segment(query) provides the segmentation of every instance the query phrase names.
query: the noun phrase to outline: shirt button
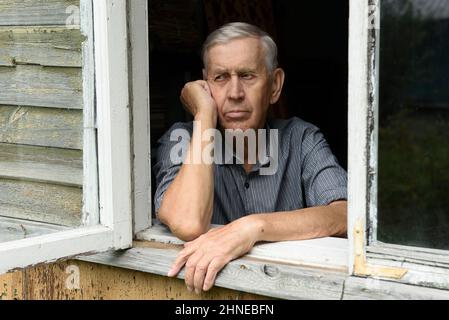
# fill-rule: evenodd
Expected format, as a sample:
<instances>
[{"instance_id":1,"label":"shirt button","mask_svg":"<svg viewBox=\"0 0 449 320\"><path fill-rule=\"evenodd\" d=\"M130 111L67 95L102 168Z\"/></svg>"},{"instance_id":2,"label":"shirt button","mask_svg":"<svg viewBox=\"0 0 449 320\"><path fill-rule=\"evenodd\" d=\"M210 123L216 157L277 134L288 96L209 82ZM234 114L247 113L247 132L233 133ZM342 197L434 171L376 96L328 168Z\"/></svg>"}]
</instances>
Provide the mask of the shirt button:
<instances>
[{"instance_id":1,"label":"shirt button","mask_svg":"<svg viewBox=\"0 0 449 320\"><path fill-rule=\"evenodd\" d=\"M244 186L245 186L246 189L248 189L250 185L249 186L249 182L245 182Z\"/></svg>"}]
</instances>

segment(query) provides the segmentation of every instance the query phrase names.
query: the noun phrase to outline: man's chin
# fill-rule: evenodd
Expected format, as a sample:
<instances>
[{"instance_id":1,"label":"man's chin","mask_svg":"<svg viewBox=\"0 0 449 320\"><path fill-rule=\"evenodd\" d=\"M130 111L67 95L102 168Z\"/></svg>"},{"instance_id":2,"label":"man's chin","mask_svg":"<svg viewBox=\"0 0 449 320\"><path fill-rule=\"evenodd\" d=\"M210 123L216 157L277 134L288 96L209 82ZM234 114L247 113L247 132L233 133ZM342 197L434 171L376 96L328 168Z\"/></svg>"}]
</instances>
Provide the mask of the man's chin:
<instances>
[{"instance_id":1,"label":"man's chin","mask_svg":"<svg viewBox=\"0 0 449 320\"><path fill-rule=\"evenodd\" d=\"M224 123L220 123L221 128L231 130L239 130L246 131L247 129L251 129L254 127L247 121L227 121Z\"/></svg>"}]
</instances>

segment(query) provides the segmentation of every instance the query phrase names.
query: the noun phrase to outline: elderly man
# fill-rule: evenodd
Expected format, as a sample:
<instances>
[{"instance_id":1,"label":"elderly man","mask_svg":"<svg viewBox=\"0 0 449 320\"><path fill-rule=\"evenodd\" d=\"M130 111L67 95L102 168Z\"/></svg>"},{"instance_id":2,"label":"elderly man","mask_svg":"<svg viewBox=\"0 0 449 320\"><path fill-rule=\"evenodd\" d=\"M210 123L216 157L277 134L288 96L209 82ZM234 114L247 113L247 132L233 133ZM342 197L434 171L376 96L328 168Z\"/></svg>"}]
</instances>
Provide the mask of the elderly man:
<instances>
[{"instance_id":1,"label":"elderly man","mask_svg":"<svg viewBox=\"0 0 449 320\"><path fill-rule=\"evenodd\" d=\"M229 262L247 253L258 241L278 241L297 240L331 236L345 236L347 207L346 173L339 165L318 128L300 119L280 120L267 119L267 113L270 106L279 100L284 80L284 71L277 67L277 48L272 39L257 27L244 23L229 23L210 34L203 47L204 79L187 83L181 91L181 101L200 126L189 123L177 123L159 141L157 161L154 167L157 183L155 198L155 209L159 219L178 237L186 242L167 276L176 276L185 265L185 281L188 289L197 293L208 290L213 286L218 272ZM243 131L265 129L278 131L278 140L275 144L277 160L276 171L271 174L260 175L261 168L271 164L262 162L250 163L248 156L248 141L244 145L244 154L239 157L243 163L211 163L206 161L174 163L170 157L173 148L178 142L170 138L170 133L177 129L185 129L190 134L186 144L186 158L190 159L195 145L204 151L208 144L201 138L205 131L214 128L222 130L239 129ZM211 223L224 225L210 230ZM273 142L268 142L273 149Z\"/></svg>"}]
</instances>

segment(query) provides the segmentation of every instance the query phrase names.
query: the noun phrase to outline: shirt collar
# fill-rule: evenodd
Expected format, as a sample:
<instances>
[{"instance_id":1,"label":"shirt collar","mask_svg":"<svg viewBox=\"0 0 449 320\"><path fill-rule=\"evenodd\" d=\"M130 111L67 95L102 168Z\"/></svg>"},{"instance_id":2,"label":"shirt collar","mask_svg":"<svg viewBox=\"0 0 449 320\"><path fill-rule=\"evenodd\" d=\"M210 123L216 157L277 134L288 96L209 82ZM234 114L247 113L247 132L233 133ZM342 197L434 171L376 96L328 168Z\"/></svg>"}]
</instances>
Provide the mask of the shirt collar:
<instances>
[{"instance_id":1,"label":"shirt collar","mask_svg":"<svg viewBox=\"0 0 449 320\"><path fill-rule=\"evenodd\" d=\"M269 165L270 161L270 132L271 128L268 121L266 121L265 126L261 129L265 129L266 140L265 138L266 143L265 158L264 156L259 163L258 154L256 157L256 162L253 166L251 172L258 171L262 167ZM238 155L233 152L232 148L226 148L226 142L223 136L222 141L222 155L223 161L219 161L217 164L220 166L238 165L243 166L239 163L235 160L239 159L242 164L244 161L238 157ZM232 159L232 163L225 163L226 156L228 152L232 152L232 156L228 157Z\"/></svg>"}]
</instances>

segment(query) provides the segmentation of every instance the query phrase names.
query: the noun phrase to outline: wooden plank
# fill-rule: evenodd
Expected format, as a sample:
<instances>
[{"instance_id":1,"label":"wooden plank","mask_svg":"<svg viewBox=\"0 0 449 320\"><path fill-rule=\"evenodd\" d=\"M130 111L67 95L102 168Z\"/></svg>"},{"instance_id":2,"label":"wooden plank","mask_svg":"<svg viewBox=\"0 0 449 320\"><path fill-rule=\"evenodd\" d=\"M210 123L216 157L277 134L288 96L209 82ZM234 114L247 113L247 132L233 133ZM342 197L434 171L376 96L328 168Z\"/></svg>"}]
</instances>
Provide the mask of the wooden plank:
<instances>
[{"instance_id":1,"label":"wooden plank","mask_svg":"<svg viewBox=\"0 0 449 320\"><path fill-rule=\"evenodd\" d=\"M78 170L68 169L64 166L60 166L28 162L30 163L0 162L0 178L32 181L65 185L67 186L82 187L83 184L82 169Z\"/></svg>"},{"instance_id":2,"label":"wooden plank","mask_svg":"<svg viewBox=\"0 0 449 320\"><path fill-rule=\"evenodd\" d=\"M24 283L24 275L23 271L17 271L9 273L0 275L0 300L22 300L26 297L24 295L25 293L23 289Z\"/></svg>"},{"instance_id":3,"label":"wooden plank","mask_svg":"<svg viewBox=\"0 0 449 320\"><path fill-rule=\"evenodd\" d=\"M243 257L230 262L218 275L216 282L216 286L284 299L340 299L342 295L343 283L346 277L345 273L319 269L306 268L281 264L274 264L269 261ZM101 263L123 268L127 268L162 275L166 275L181 249L174 249L169 246L165 248L153 248L148 246L148 242L139 248L139 243L135 243L132 248L123 252L109 252L79 258L80 260ZM177 277L184 279L184 269Z\"/></svg>"},{"instance_id":4,"label":"wooden plank","mask_svg":"<svg viewBox=\"0 0 449 320\"><path fill-rule=\"evenodd\" d=\"M350 0L349 35L349 54L348 93L348 176L348 226L349 254L348 265L350 274L359 272L365 262L361 257L365 257L365 242L357 243L356 236L358 232L366 232L365 223L367 219L368 187L367 173L368 159L367 123L368 115L368 90L367 86L368 70L368 7L368 1ZM361 238L365 240L367 234L363 233Z\"/></svg>"},{"instance_id":5,"label":"wooden plank","mask_svg":"<svg viewBox=\"0 0 449 320\"><path fill-rule=\"evenodd\" d=\"M77 150L61 149L23 145L5 144L0 142L0 178L15 179L42 182L72 186L82 187L83 180L82 151Z\"/></svg>"},{"instance_id":6,"label":"wooden plank","mask_svg":"<svg viewBox=\"0 0 449 320\"><path fill-rule=\"evenodd\" d=\"M446 265L436 262L434 263L422 264L422 261L415 261L412 259L397 257L387 257L384 255L379 255L371 253L369 256L369 263L395 268L403 268L407 269L407 273L400 279L391 279L391 281L423 287L435 288L449 290L449 270Z\"/></svg>"},{"instance_id":7,"label":"wooden plank","mask_svg":"<svg viewBox=\"0 0 449 320\"><path fill-rule=\"evenodd\" d=\"M81 110L69 110L45 108L8 106L0 106L0 142L16 144L27 144L31 145L75 149L82 149L82 131L83 123Z\"/></svg>"},{"instance_id":8,"label":"wooden plank","mask_svg":"<svg viewBox=\"0 0 449 320\"><path fill-rule=\"evenodd\" d=\"M113 231L109 228L99 225L72 229L39 236L2 243L0 245L0 274L15 270L29 267L37 264L54 262L81 254L102 252L110 249L113 238Z\"/></svg>"},{"instance_id":9,"label":"wooden plank","mask_svg":"<svg viewBox=\"0 0 449 320\"><path fill-rule=\"evenodd\" d=\"M362 299L449 299L449 290L442 290L434 288L426 288L424 282L411 285L369 278L361 278L349 276L345 273L332 272L318 268L305 268L277 263L273 264L269 261L244 257L235 260L228 264L219 274L216 282L216 286L234 289L274 297L290 299L343 299L347 300ZM78 260L91 262L157 274L164 276L175 259L177 253L182 247L178 245L149 242L135 242L133 248L123 252L109 252L88 256L78 257ZM178 277L184 278L183 270Z\"/></svg>"},{"instance_id":10,"label":"wooden plank","mask_svg":"<svg viewBox=\"0 0 449 320\"><path fill-rule=\"evenodd\" d=\"M287 263L292 265L309 266L338 270L343 272L347 272L347 262L348 258L347 249L348 244L347 239L335 238L325 238L296 241L288 241L269 243L257 243L246 256L251 258L262 259L267 259L281 263ZM136 239L140 240L179 245L185 243L173 235L166 227L156 220L151 228L136 234ZM218 227L218 225L213 225L210 227Z\"/></svg>"},{"instance_id":11,"label":"wooden plank","mask_svg":"<svg viewBox=\"0 0 449 320\"><path fill-rule=\"evenodd\" d=\"M419 264L428 265L434 265L439 264L449 269L449 252L446 250L442 250L426 248L414 247L377 242L376 244L367 247L367 256L373 256L376 254L379 256L383 256L387 259L406 261L412 261Z\"/></svg>"},{"instance_id":12,"label":"wooden plank","mask_svg":"<svg viewBox=\"0 0 449 320\"><path fill-rule=\"evenodd\" d=\"M73 260L53 264L49 264L27 269L27 279L26 292L28 299L35 300L153 300L173 299L178 300L203 300L243 300L270 299L262 296L215 287L208 292L200 295L188 292L182 280L169 278L143 272ZM79 272L79 278L75 277L75 272Z\"/></svg>"},{"instance_id":13,"label":"wooden plank","mask_svg":"<svg viewBox=\"0 0 449 320\"><path fill-rule=\"evenodd\" d=\"M68 168L78 169L82 169L83 165L82 158L82 151L78 150L65 149L35 146L0 143L0 162L5 161L13 161L18 163L25 162L45 163L49 165L55 165L59 166L64 165Z\"/></svg>"},{"instance_id":14,"label":"wooden plank","mask_svg":"<svg viewBox=\"0 0 449 320\"><path fill-rule=\"evenodd\" d=\"M148 4L146 0L135 0L129 2L129 18L130 16L129 29L131 46L130 63L130 73L132 77L131 87L132 91L131 97L132 115L133 126L132 131L133 141L132 150L134 154L133 162L134 202L134 233L140 232L151 226L151 189L151 164L149 159L151 159L150 148L151 144L150 133L150 126L149 89L149 71L148 16Z\"/></svg>"},{"instance_id":15,"label":"wooden plank","mask_svg":"<svg viewBox=\"0 0 449 320\"><path fill-rule=\"evenodd\" d=\"M2 0L0 3L0 25L5 25L9 26L16 25L66 25L67 22L72 23L71 18L76 12L75 8L79 6L79 0Z\"/></svg>"},{"instance_id":16,"label":"wooden plank","mask_svg":"<svg viewBox=\"0 0 449 320\"><path fill-rule=\"evenodd\" d=\"M343 298L345 300L406 300L449 300L449 291L421 287L378 280L353 277L349 277L345 282L345 288Z\"/></svg>"},{"instance_id":17,"label":"wooden plank","mask_svg":"<svg viewBox=\"0 0 449 320\"><path fill-rule=\"evenodd\" d=\"M82 45L83 59L83 121L84 125L83 138L83 217L82 216L83 225L95 225L100 222L98 180L97 138L96 130L95 117L95 77L94 48L93 25L93 8L92 0L80 0L81 20L81 32L86 38Z\"/></svg>"},{"instance_id":18,"label":"wooden plank","mask_svg":"<svg viewBox=\"0 0 449 320\"><path fill-rule=\"evenodd\" d=\"M20 64L36 64L44 66L78 67L82 67L82 62L81 45L85 38L82 35L79 29L73 29L62 27L47 27L35 26L33 27L0 27L0 66L14 66Z\"/></svg>"},{"instance_id":19,"label":"wooden plank","mask_svg":"<svg viewBox=\"0 0 449 320\"><path fill-rule=\"evenodd\" d=\"M68 226L79 226L81 221L82 189L78 188L33 182L2 179L0 179L0 215L2 216L49 223Z\"/></svg>"},{"instance_id":20,"label":"wooden plank","mask_svg":"<svg viewBox=\"0 0 449 320\"><path fill-rule=\"evenodd\" d=\"M10 241L34 237L47 234L54 233L60 231L67 230L67 227L46 224L32 221L28 221L19 219L15 219L0 217L0 243Z\"/></svg>"},{"instance_id":21,"label":"wooden plank","mask_svg":"<svg viewBox=\"0 0 449 320\"><path fill-rule=\"evenodd\" d=\"M127 2L120 1L95 0L93 4L94 19L96 100L97 120L99 191L101 224L114 229L114 249L128 249L132 244L132 197L131 146L129 98Z\"/></svg>"},{"instance_id":22,"label":"wooden plank","mask_svg":"<svg viewBox=\"0 0 449 320\"><path fill-rule=\"evenodd\" d=\"M26 292L22 293L29 299L36 300L69 300L73 299L94 300L117 300L130 299L141 300L156 299L160 300L169 299L182 300L186 299L191 300L197 299L211 300L215 299L224 300L267 299L267 297L216 287L212 288L209 292L198 295L188 292L183 281L153 274L132 270L76 260L43 265L27 269ZM445 300L449 299L449 291L425 288L371 279L348 277L345 281L345 289L341 299L348 300L414 300L437 299ZM21 273L18 272L0 276L0 285L4 281L8 293L16 290L21 293L22 285ZM79 288L68 287L66 282L70 282L70 270L79 270Z\"/></svg>"},{"instance_id":23,"label":"wooden plank","mask_svg":"<svg viewBox=\"0 0 449 320\"><path fill-rule=\"evenodd\" d=\"M45 107L76 109L82 109L82 68L45 67L34 65L18 65L14 67L0 67L0 104L5 105L15 105Z\"/></svg>"}]
</instances>

